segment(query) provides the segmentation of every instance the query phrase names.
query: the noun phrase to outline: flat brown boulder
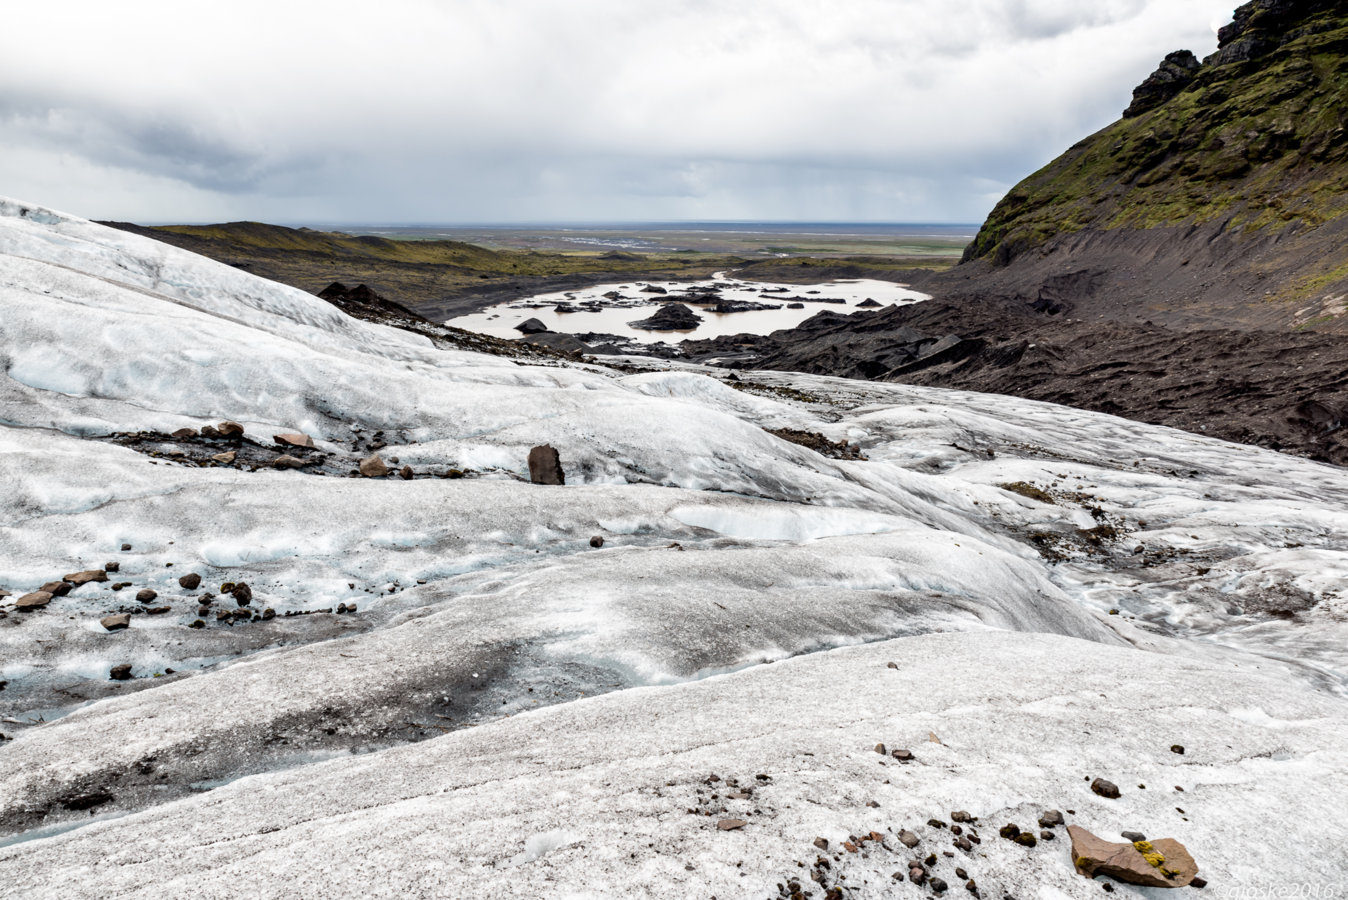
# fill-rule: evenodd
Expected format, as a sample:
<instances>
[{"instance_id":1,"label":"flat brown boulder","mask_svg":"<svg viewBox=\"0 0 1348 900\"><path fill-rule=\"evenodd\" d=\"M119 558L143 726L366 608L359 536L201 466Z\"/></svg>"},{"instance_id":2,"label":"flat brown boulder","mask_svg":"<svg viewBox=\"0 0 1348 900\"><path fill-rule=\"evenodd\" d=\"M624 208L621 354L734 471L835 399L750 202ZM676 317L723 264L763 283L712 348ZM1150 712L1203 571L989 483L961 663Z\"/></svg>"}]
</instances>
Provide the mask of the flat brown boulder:
<instances>
[{"instance_id":1,"label":"flat brown boulder","mask_svg":"<svg viewBox=\"0 0 1348 900\"><path fill-rule=\"evenodd\" d=\"M15 602L15 608L20 611L33 611L44 608L50 603L54 595L46 591L35 591L22 596Z\"/></svg>"},{"instance_id":2,"label":"flat brown boulder","mask_svg":"<svg viewBox=\"0 0 1348 900\"><path fill-rule=\"evenodd\" d=\"M375 455L359 461L359 471L362 476L371 478L388 476L390 470L379 456Z\"/></svg>"},{"instance_id":3,"label":"flat brown boulder","mask_svg":"<svg viewBox=\"0 0 1348 900\"><path fill-rule=\"evenodd\" d=\"M108 632L129 628L131 618L130 614L118 614L104 617L100 619L100 623Z\"/></svg>"},{"instance_id":4,"label":"flat brown boulder","mask_svg":"<svg viewBox=\"0 0 1348 900\"><path fill-rule=\"evenodd\" d=\"M237 451L228 451L222 453L213 455L211 458L215 461L224 464L232 464L237 458Z\"/></svg>"},{"instance_id":5,"label":"flat brown boulder","mask_svg":"<svg viewBox=\"0 0 1348 900\"><path fill-rule=\"evenodd\" d=\"M535 484L552 485L565 485L564 473L560 463L559 452L548 444L531 448L528 458L528 465L531 482Z\"/></svg>"},{"instance_id":6,"label":"flat brown boulder","mask_svg":"<svg viewBox=\"0 0 1348 900\"><path fill-rule=\"evenodd\" d=\"M195 428L185 427L176 430L169 435L176 439L188 439L197 437L199 433Z\"/></svg>"},{"instance_id":7,"label":"flat brown boulder","mask_svg":"<svg viewBox=\"0 0 1348 900\"><path fill-rule=\"evenodd\" d=\"M1069 825L1067 829L1072 842L1072 859L1078 873L1089 878L1105 875L1124 883L1142 886L1171 888L1188 886L1197 876L1198 866L1181 842L1169 838L1131 843L1118 843L1107 841L1076 825Z\"/></svg>"},{"instance_id":8,"label":"flat brown boulder","mask_svg":"<svg viewBox=\"0 0 1348 900\"><path fill-rule=\"evenodd\" d=\"M47 592L57 597L64 596L70 593L72 586L70 583L63 581L52 581L41 586L38 590Z\"/></svg>"},{"instance_id":9,"label":"flat brown boulder","mask_svg":"<svg viewBox=\"0 0 1348 900\"><path fill-rule=\"evenodd\" d=\"M305 461L290 455L282 455L273 460L270 465L274 468L283 469L296 469L303 468L309 464Z\"/></svg>"},{"instance_id":10,"label":"flat brown boulder","mask_svg":"<svg viewBox=\"0 0 1348 900\"><path fill-rule=\"evenodd\" d=\"M274 435L274 441L279 444L289 446L304 448L315 448L314 440L308 435L300 433L284 433Z\"/></svg>"},{"instance_id":11,"label":"flat brown boulder","mask_svg":"<svg viewBox=\"0 0 1348 900\"><path fill-rule=\"evenodd\" d=\"M108 581L106 572L102 569L95 569L65 575L62 580L69 583L74 586L80 586L92 582L104 582Z\"/></svg>"},{"instance_id":12,"label":"flat brown boulder","mask_svg":"<svg viewBox=\"0 0 1348 900\"><path fill-rule=\"evenodd\" d=\"M239 423L231 421L220 422L216 429L221 437L238 437L243 435L245 431L244 427Z\"/></svg>"}]
</instances>

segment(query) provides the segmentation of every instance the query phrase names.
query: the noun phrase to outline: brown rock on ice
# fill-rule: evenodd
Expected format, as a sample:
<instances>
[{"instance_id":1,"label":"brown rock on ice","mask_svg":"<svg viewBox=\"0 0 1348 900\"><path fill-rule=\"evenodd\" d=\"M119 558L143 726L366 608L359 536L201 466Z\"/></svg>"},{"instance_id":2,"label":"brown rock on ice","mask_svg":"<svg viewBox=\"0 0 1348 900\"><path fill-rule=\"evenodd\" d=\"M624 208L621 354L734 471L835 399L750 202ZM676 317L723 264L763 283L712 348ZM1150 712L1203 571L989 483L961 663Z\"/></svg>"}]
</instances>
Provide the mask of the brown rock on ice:
<instances>
[{"instance_id":1,"label":"brown rock on ice","mask_svg":"<svg viewBox=\"0 0 1348 900\"><path fill-rule=\"evenodd\" d=\"M237 458L237 451L229 451L217 454L216 454L211 457L214 461L224 464L232 464Z\"/></svg>"},{"instance_id":2,"label":"brown rock on ice","mask_svg":"<svg viewBox=\"0 0 1348 900\"><path fill-rule=\"evenodd\" d=\"M197 437L199 433L195 428L185 427L176 430L169 435L176 439L188 439Z\"/></svg>"},{"instance_id":3,"label":"brown rock on ice","mask_svg":"<svg viewBox=\"0 0 1348 900\"><path fill-rule=\"evenodd\" d=\"M63 581L52 581L41 586L38 590L49 593L56 597L64 596L70 593L72 586L70 583Z\"/></svg>"},{"instance_id":4,"label":"brown rock on ice","mask_svg":"<svg viewBox=\"0 0 1348 900\"><path fill-rule=\"evenodd\" d=\"M200 575L196 573L190 573L180 577L178 580L181 587L187 590L196 590L200 585L202 580Z\"/></svg>"},{"instance_id":5,"label":"brown rock on ice","mask_svg":"<svg viewBox=\"0 0 1348 900\"><path fill-rule=\"evenodd\" d=\"M305 461L290 455L283 455L278 457L271 462L271 467L279 469L299 469L304 467L308 464Z\"/></svg>"},{"instance_id":6,"label":"brown rock on ice","mask_svg":"<svg viewBox=\"0 0 1348 900\"><path fill-rule=\"evenodd\" d=\"M1069 825L1067 829L1072 842L1072 859L1078 873L1091 878L1097 875L1106 875L1124 883L1152 887L1181 887L1189 885L1198 873L1197 863L1179 841L1168 838L1148 842L1118 843L1107 841L1076 825Z\"/></svg>"},{"instance_id":7,"label":"brown rock on ice","mask_svg":"<svg viewBox=\"0 0 1348 900\"><path fill-rule=\"evenodd\" d=\"M718 823L718 829L725 831L742 829L748 824L745 820L737 819L721 819Z\"/></svg>"},{"instance_id":8,"label":"brown rock on ice","mask_svg":"<svg viewBox=\"0 0 1348 900\"><path fill-rule=\"evenodd\" d=\"M88 570L76 573L68 574L63 577L63 581L67 582L75 586L80 586L92 582L104 582L108 581L106 572L102 569Z\"/></svg>"},{"instance_id":9,"label":"brown rock on ice","mask_svg":"<svg viewBox=\"0 0 1348 900\"><path fill-rule=\"evenodd\" d=\"M118 614L104 617L100 619L100 623L108 632L129 628L131 618L130 614Z\"/></svg>"},{"instance_id":10,"label":"brown rock on ice","mask_svg":"<svg viewBox=\"0 0 1348 900\"><path fill-rule=\"evenodd\" d=\"M275 435L273 439L275 443L283 445L304 448L315 448L314 440L308 435L301 433L283 433Z\"/></svg>"},{"instance_id":11,"label":"brown rock on ice","mask_svg":"<svg viewBox=\"0 0 1348 900\"><path fill-rule=\"evenodd\" d=\"M44 608L50 603L53 598L53 594L46 591L35 591L22 596L15 602L15 608L20 611L33 611Z\"/></svg>"},{"instance_id":12,"label":"brown rock on ice","mask_svg":"<svg viewBox=\"0 0 1348 900\"><path fill-rule=\"evenodd\" d=\"M243 435L245 430L241 424L231 421L223 421L216 428L221 437L239 437Z\"/></svg>"},{"instance_id":13,"label":"brown rock on ice","mask_svg":"<svg viewBox=\"0 0 1348 900\"><path fill-rule=\"evenodd\" d=\"M561 466L558 451L549 445L534 446L529 452L528 461L531 482L535 484L550 485L565 485L565 479L564 472Z\"/></svg>"},{"instance_id":14,"label":"brown rock on ice","mask_svg":"<svg viewBox=\"0 0 1348 900\"><path fill-rule=\"evenodd\" d=\"M1110 799L1118 799L1120 796L1120 790L1115 784L1102 778L1096 778L1090 785L1092 791L1098 795Z\"/></svg>"},{"instance_id":15,"label":"brown rock on ice","mask_svg":"<svg viewBox=\"0 0 1348 900\"><path fill-rule=\"evenodd\" d=\"M375 455L359 461L359 471L362 476L371 478L388 476L390 470L379 456Z\"/></svg>"}]
</instances>

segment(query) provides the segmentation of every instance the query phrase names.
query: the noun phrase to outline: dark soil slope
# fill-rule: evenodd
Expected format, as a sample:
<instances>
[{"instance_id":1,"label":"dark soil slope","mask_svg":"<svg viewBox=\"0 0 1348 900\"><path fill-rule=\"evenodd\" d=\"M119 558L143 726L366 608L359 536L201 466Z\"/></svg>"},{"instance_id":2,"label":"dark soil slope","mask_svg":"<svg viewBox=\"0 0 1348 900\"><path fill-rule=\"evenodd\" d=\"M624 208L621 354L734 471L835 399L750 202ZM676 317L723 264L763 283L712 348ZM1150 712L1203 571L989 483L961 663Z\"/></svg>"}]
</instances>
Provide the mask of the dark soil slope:
<instances>
[{"instance_id":1,"label":"dark soil slope","mask_svg":"<svg viewBox=\"0 0 1348 900\"><path fill-rule=\"evenodd\" d=\"M999 300L950 302L935 300L914 305L846 315L823 312L794 329L759 338L747 335L682 345L696 357L732 359L737 367L778 369L1000 393L1099 411L1243 443L1253 444L1348 466L1348 345L1336 335L1211 329L1184 331L1139 323L1089 320L1010 306Z\"/></svg>"}]
</instances>

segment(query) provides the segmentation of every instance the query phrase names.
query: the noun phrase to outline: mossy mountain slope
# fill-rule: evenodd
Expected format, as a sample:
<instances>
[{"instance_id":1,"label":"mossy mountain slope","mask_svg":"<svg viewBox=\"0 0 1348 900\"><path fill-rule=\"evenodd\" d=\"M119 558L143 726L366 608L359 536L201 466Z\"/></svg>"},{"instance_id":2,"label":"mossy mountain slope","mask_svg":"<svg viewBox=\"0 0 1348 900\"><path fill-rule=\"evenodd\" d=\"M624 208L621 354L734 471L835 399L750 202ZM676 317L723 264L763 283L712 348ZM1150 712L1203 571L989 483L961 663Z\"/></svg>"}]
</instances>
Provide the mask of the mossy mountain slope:
<instances>
[{"instance_id":1,"label":"mossy mountain slope","mask_svg":"<svg viewBox=\"0 0 1348 900\"><path fill-rule=\"evenodd\" d=\"M1150 318L1175 324L1348 329L1348 134L1348 3L1319 0L1256 0L1237 9L1233 23L1220 30L1218 51L1200 63L1187 51L1173 52L1137 90L1122 120L1083 140L1012 189L994 209L966 254L958 281L996 281L1012 293L1032 291L1034 282L1076 269L1089 271L1094 289L1081 312L1096 316Z\"/></svg>"}]
</instances>

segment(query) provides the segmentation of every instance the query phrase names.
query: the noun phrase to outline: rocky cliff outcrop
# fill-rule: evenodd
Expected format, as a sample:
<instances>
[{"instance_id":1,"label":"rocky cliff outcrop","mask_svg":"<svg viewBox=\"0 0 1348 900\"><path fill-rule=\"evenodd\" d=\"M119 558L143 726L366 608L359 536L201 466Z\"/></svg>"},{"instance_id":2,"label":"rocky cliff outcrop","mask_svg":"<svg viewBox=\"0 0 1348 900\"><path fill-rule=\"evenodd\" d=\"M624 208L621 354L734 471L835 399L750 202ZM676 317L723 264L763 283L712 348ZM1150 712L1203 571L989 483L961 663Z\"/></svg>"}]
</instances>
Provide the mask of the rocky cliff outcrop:
<instances>
[{"instance_id":1,"label":"rocky cliff outcrop","mask_svg":"<svg viewBox=\"0 0 1348 900\"><path fill-rule=\"evenodd\" d=\"M1173 53L1137 88L1122 120L1085 139L1013 188L993 210L955 272L942 282L946 290L995 288L1009 296L1028 295L1047 278L1083 268L1099 273L1094 294L1077 298L1085 315L1228 327L1348 329L1344 301L1348 293L1348 7L1324 0L1256 0L1237 9L1232 23L1220 30L1218 50L1200 63L1189 50Z\"/></svg>"}]
</instances>

